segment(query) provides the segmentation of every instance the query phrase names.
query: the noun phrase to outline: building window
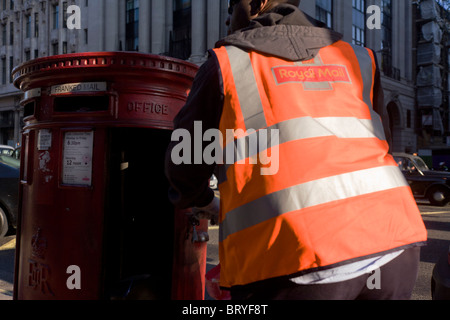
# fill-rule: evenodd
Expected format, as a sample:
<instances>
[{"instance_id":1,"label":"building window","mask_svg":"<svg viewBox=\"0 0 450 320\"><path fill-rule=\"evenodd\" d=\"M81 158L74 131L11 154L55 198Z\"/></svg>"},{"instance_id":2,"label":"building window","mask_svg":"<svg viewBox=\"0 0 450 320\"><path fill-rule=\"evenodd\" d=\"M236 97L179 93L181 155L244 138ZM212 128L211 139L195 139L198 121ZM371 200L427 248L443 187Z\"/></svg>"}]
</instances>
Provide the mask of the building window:
<instances>
[{"instance_id":1,"label":"building window","mask_svg":"<svg viewBox=\"0 0 450 320\"><path fill-rule=\"evenodd\" d=\"M6 58L2 58L1 60L2 64L2 85L6 85L7 71Z\"/></svg>"},{"instance_id":2,"label":"building window","mask_svg":"<svg viewBox=\"0 0 450 320\"><path fill-rule=\"evenodd\" d=\"M139 0L127 0L126 3L126 51L139 51Z\"/></svg>"},{"instance_id":3,"label":"building window","mask_svg":"<svg viewBox=\"0 0 450 320\"><path fill-rule=\"evenodd\" d=\"M316 19L324 23L328 28L332 28L333 24L333 18L332 20L333 14L332 15L333 9L333 0L317 0L316 3Z\"/></svg>"},{"instance_id":4,"label":"building window","mask_svg":"<svg viewBox=\"0 0 450 320\"><path fill-rule=\"evenodd\" d=\"M68 53L68 46L66 41L64 41L63 44L63 49L62 47L63 52L61 53L66 54Z\"/></svg>"},{"instance_id":5,"label":"building window","mask_svg":"<svg viewBox=\"0 0 450 320\"><path fill-rule=\"evenodd\" d=\"M53 29L59 29L59 5L54 5L52 9L53 23Z\"/></svg>"},{"instance_id":6,"label":"building window","mask_svg":"<svg viewBox=\"0 0 450 320\"><path fill-rule=\"evenodd\" d=\"M10 0L10 9L13 10L14 10L14 0Z\"/></svg>"},{"instance_id":7,"label":"building window","mask_svg":"<svg viewBox=\"0 0 450 320\"><path fill-rule=\"evenodd\" d=\"M191 8L192 8L190 0L174 0L173 25L173 30L170 34L170 43L169 54L170 56L184 60L186 60L190 57L191 53L191 41L192 19Z\"/></svg>"},{"instance_id":8,"label":"building window","mask_svg":"<svg viewBox=\"0 0 450 320\"><path fill-rule=\"evenodd\" d=\"M365 46L365 31L366 27L365 18L365 0L353 0L353 15L352 36L352 40L353 44L361 46Z\"/></svg>"},{"instance_id":9,"label":"building window","mask_svg":"<svg viewBox=\"0 0 450 320\"><path fill-rule=\"evenodd\" d=\"M40 50L36 49L34 51L34 59L35 59L39 58L39 51Z\"/></svg>"},{"instance_id":10,"label":"building window","mask_svg":"<svg viewBox=\"0 0 450 320\"><path fill-rule=\"evenodd\" d=\"M52 46L52 55L58 55L59 53L59 46L57 42L55 43L53 43Z\"/></svg>"},{"instance_id":11,"label":"building window","mask_svg":"<svg viewBox=\"0 0 450 320\"><path fill-rule=\"evenodd\" d=\"M25 34L26 38L30 38L31 36L31 15L26 15L25 18Z\"/></svg>"},{"instance_id":12,"label":"building window","mask_svg":"<svg viewBox=\"0 0 450 320\"><path fill-rule=\"evenodd\" d=\"M391 0L382 0L382 41L381 45L382 57L382 69L385 75L390 76L392 73L392 48L391 50L392 44L392 4Z\"/></svg>"},{"instance_id":13,"label":"building window","mask_svg":"<svg viewBox=\"0 0 450 320\"><path fill-rule=\"evenodd\" d=\"M67 23L68 15L67 11L68 7L68 3L67 2L63 2L63 28L67 28Z\"/></svg>"},{"instance_id":14,"label":"building window","mask_svg":"<svg viewBox=\"0 0 450 320\"><path fill-rule=\"evenodd\" d=\"M31 54L30 50L26 50L28 51L25 51L25 61L27 61L31 60Z\"/></svg>"},{"instance_id":15,"label":"building window","mask_svg":"<svg viewBox=\"0 0 450 320\"><path fill-rule=\"evenodd\" d=\"M85 43L87 46L89 39L88 34L89 36L88 29L84 29Z\"/></svg>"},{"instance_id":16,"label":"building window","mask_svg":"<svg viewBox=\"0 0 450 320\"><path fill-rule=\"evenodd\" d=\"M37 13L35 13L34 18L34 35L37 39L39 36L39 14Z\"/></svg>"}]
</instances>

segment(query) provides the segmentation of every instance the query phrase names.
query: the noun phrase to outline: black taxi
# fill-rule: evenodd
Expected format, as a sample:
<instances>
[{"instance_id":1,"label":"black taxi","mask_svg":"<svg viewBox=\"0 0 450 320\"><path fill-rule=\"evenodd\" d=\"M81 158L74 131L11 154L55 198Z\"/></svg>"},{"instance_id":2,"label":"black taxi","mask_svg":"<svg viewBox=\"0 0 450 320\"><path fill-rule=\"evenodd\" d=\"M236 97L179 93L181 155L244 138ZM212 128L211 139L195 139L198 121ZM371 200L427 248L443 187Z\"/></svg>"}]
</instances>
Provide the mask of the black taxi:
<instances>
[{"instance_id":1,"label":"black taxi","mask_svg":"<svg viewBox=\"0 0 450 320\"><path fill-rule=\"evenodd\" d=\"M393 153L394 158L409 184L413 193L416 198L421 198L428 199L432 205L441 206L447 205L450 201L450 172L431 170L423 160L423 159L418 156L404 153Z\"/></svg>"}]
</instances>

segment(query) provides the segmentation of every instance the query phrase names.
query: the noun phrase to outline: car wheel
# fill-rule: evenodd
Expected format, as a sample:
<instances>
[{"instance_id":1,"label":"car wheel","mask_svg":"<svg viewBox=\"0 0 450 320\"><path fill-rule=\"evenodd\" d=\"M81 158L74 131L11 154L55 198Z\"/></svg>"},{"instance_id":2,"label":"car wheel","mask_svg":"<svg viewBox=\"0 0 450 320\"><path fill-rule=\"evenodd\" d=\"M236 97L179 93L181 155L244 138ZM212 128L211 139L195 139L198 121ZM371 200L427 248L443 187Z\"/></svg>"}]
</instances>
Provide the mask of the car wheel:
<instances>
[{"instance_id":1,"label":"car wheel","mask_svg":"<svg viewBox=\"0 0 450 320\"><path fill-rule=\"evenodd\" d=\"M2 238L7 234L8 230L8 220L5 212L0 206L0 238Z\"/></svg>"},{"instance_id":2,"label":"car wheel","mask_svg":"<svg viewBox=\"0 0 450 320\"><path fill-rule=\"evenodd\" d=\"M428 199L432 205L439 206L445 206L449 201L449 192L443 188L437 187L433 187L428 193Z\"/></svg>"}]
</instances>

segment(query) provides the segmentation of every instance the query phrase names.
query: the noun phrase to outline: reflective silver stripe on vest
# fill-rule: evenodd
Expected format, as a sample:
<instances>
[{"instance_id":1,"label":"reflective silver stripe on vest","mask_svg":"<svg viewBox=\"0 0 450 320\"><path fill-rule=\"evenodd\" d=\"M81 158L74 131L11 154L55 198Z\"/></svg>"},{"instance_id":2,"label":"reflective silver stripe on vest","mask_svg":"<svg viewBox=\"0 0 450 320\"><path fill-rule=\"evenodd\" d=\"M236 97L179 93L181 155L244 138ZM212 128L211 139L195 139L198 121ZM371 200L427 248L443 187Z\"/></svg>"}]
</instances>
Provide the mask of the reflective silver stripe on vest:
<instances>
[{"instance_id":1,"label":"reflective silver stripe on vest","mask_svg":"<svg viewBox=\"0 0 450 320\"><path fill-rule=\"evenodd\" d=\"M287 213L331 202L388 190L408 185L402 173L398 167L386 166L348 173L316 180L288 188L265 196L235 209L227 213L224 220L220 226L220 241L224 241L229 236L245 229L259 224Z\"/></svg>"},{"instance_id":2,"label":"reflective silver stripe on vest","mask_svg":"<svg viewBox=\"0 0 450 320\"><path fill-rule=\"evenodd\" d=\"M223 151L224 161L224 165L219 167L218 179L220 184L226 181L226 172L233 164L258 154L270 148L289 142L306 139L335 136L342 139L380 138L382 141L384 136L376 136L380 133L374 129L372 120L342 117L331 117L317 118L305 117L301 118L292 119L279 123L264 130L263 143L259 143L262 130L252 132L247 136L240 138L233 142L227 144ZM234 163L229 163L229 154L234 155ZM272 134L273 130L277 130L279 134ZM271 139L274 137L279 139Z\"/></svg>"},{"instance_id":3,"label":"reflective silver stripe on vest","mask_svg":"<svg viewBox=\"0 0 450 320\"><path fill-rule=\"evenodd\" d=\"M359 63L364 86L363 93L363 100L368 106L370 111L374 129L378 138L379 136L381 140L386 140L385 132L380 115L374 111L373 104L371 98L372 88L374 84L373 81L374 77L372 68L373 62L372 58L366 48L355 45L351 45L355 53Z\"/></svg>"},{"instance_id":4,"label":"reflective silver stripe on vest","mask_svg":"<svg viewBox=\"0 0 450 320\"><path fill-rule=\"evenodd\" d=\"M343 117L331 117L317 118L305 117L301 118L291 119L277 124L266 129L252 132L248 135L228 144L224 149L224 161L226 155L234 151L234 163L255 155L272 147L288 142L299 140L333 136L344 139L373 138L377 138L381 139L383 137L377 136L378 132L374 128L371 120ZM276 129L279 133L279 139L272 141L273 135L269 134ZM267 145L265 142L261 144L256 142L260 141L260 134L264 132L263 140L267 139ZM261 145L268 148L261 149ZM255 143L258 148L253 148ZM225 161L227 165L233 165ZM230 148L235 149L230 151Z\"/></svg>"},{"instance_id":5,"label":"reflective silver stripe on vest","mask_svg":"<svg viewBox=\"0 0 450 320\"><path fill-rule=\"evenodd\" d=\"M235 84L242 113L244 118L245 124L247 130L252 129L256 130L267 127L267 125L261 100L259 92L251 61L249 54L245 51L233 46L225 46L227 51Z\"/></svg>"},{"instance_id":6,"label":"reflective silver stripe on vest","mask_svg":"<svg viewBox=\"0 0 450 320\"><path fill-rule=\"evenodd\" d=\"M280 144L294 140L328 136L334 135L341 138L369 138L376 137L381 140L386 140L384 129L380 116L374 111L371 97L373 82L372 58L366 48L352 45L354 51L359 63L363 82L363 100L369 109L372 120L363 120L351 118L324 118L320 119L304 118L290 120L266 129L280 129ZM238 48L230 46L226 48L228 53L242 111L244 115L247 130L266 128L267 124L264 114L260 96L248 53ZM219 166L219 183L226 182L226 172L232 164L225 160L227 149L234 148L235 163L256 154L248 151L248 143L244 143L248 136L226 146L223 153L225 166ZM321 63L319 55L314 62ZM257 131L252 135L258 135ZM257 150L260 152L265 150Z\"/></svg>"}]
</instances>

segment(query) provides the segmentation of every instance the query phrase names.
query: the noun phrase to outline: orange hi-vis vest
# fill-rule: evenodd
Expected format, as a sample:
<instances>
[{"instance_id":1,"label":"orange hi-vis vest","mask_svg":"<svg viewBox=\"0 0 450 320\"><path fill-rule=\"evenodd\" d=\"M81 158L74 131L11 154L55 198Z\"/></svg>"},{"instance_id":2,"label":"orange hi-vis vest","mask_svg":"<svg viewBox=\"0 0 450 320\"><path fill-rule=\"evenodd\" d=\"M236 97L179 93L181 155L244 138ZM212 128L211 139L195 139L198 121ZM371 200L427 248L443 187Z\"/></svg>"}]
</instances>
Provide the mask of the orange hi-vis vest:
<instances>
[{"instance_id":1,"label":"orange hi-vis vest","mask_svg":"<svg viewBox=\"0 0 450 320\"><path fill-rule=\"evenodd\" d=\"M376 64L373 51L340 41L332 45L322 48L313 60L293 62L229 46L214 49L223 77L224 103L220 126L224 138L234 131L234 136L223 144L224 164L219 166L221 204L219 249L221 265L221 287L239 286L277 277L298 275L343 264L426 242L427 234L421 216L410 189L389 151L380 116L373 109L373 98ZM252 147L250 141L257 141L256 148ZM229 153L235 158L230 163Z\"/></svg>"}]
</instances>

